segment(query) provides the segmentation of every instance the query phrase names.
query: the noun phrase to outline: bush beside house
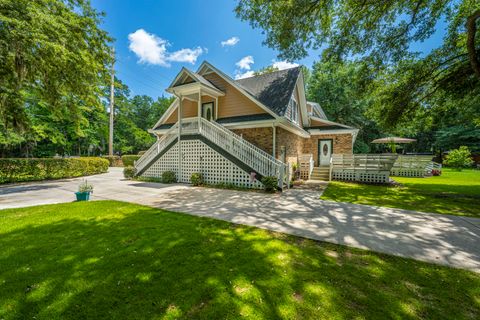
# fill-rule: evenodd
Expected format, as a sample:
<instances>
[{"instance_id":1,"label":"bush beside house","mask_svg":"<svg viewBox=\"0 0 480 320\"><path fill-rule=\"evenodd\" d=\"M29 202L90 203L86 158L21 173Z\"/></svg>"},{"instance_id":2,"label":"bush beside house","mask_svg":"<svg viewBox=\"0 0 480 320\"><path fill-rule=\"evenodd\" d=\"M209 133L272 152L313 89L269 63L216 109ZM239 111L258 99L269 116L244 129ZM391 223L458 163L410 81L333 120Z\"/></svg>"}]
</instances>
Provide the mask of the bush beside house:
<instances>
[{"instance_id":1,"label":"bush beside house","mask_svg":"<svg viewBox=\"0 0 480 320\"><path fill-rule=\"evenodd\" d=\"M124 166L126 167L129 166L133 166L135 161L139 159L142 156L138 155L123 155L121 158L122 161Z\"/></svg>"},{"instance_id":2,"label":"bush beside house","mask_svg":"<svg viewBox=\"0 0 480 320\"><path fill-rule=\"evenodd\" d=\"M77 177L103 173L107 172L109 165L109 161L98 157L85 157L83 158L62 158L58 159L52 158L32 158L28 159L12 158L0 159L0 183L5 183L54 179Z\"/></svg>"},{"instance_id":3,"label":"bush beside house","mask_svg":"<svg viewBox=\"0 0 480 320\"><path fill-rule=\"evenodd\" d=\"M136 168L132 166L126 166L123 171L124 177L127 179L131 179L135 176L136 172Z\"/></svg>"},{"instance_id":4,"label":"bush beside house","mask_svg":"<svg viewBox=\"0 0 480 320\"><path fill-rule=\"evenodd\" d=\"M278 182L278 181L277 177L273 176L266 176L261 179L261 182L264 186L264 190L267 192L273 193L274 192L277 190Z\"/></svg>"},{"instance_id":5,"label":"bush beside house","mask_svg":"<svg viewBox=\"0 0 480 320\"><path fill-rule=\"evenodd\" d=\"M202 173L193 173L191 176L190 180L193 186L200 186L204 184L204 181Z\"/></svg>"}]
</instances>

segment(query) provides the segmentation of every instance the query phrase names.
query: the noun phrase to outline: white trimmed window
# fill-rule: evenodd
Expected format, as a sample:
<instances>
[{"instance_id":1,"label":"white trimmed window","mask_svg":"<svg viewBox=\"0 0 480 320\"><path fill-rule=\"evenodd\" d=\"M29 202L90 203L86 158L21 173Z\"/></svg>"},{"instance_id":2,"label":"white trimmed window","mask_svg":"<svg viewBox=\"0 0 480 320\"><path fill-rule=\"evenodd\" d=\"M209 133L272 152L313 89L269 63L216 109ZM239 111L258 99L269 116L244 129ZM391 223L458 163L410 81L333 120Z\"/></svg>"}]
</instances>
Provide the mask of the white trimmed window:
<instances>
[{"instance_id":1,"label":"white trimmed window","mask_svg":"<svg viewBox=\"0 0 480 320\"><path fill-rule=\"evenodd\" d=\"M290 120L295 123L298 124L299 124L299 113L298 104L293 95L292 96L289 102L290 112Z\"/></svg>"}]
</instances>

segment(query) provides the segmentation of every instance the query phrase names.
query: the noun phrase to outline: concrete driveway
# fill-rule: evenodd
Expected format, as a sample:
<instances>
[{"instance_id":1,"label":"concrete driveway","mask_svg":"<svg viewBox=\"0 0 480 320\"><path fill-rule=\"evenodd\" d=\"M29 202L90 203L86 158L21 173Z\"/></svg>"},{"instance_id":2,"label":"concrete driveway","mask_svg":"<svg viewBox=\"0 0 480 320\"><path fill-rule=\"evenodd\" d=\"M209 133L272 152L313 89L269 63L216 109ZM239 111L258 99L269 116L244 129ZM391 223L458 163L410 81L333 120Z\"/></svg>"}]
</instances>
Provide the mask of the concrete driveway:
<instances>
[{"instance_id":1,"label":"concrete driveway","mask_svg":"<svg viewBox=\"0 0 480 320\"><path fill-rule=\"evenodd\" d=\"M283 193L270 195L262 193L190 187L185 185L169 185L123 180L121 168L111 168L110 173L88 177L87 180L95 186L93 200L109 199L127 201L189 214L214 218L291 234L313 239L361 248L480 272L480 219L436 214L421 213L404 210L333 202L320 200L318 191L300 190L290 190ZM82 178L56 181L20 184L0 187L0 209L29 206L33 205L74 201L74 192Z\"/></svg>"}]
</instances>

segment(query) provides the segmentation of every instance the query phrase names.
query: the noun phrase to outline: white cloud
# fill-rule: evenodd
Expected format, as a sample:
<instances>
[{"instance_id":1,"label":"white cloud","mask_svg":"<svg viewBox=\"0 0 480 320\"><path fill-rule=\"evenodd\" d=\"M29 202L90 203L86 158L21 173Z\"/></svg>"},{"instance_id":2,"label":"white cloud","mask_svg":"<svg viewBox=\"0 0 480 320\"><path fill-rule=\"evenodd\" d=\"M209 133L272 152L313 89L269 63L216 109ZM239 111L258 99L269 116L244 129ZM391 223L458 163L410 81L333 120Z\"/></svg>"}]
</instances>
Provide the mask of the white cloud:
<instances>
[{"instance_id":1,"label":"white cloud","mask_svg":"<svg viewBox=\"0 0 480 320\"><path fill-rule=\"evenodd\" d=\"M199 56L203 53L203 49L199 47L198 47L194 49L187 49L189 48L179 50L174 52L169 55L167 59L170 61L177 62L187 62L192 64L196 64L195 63L198 57Z\"/></svg>"},{"instance_id":2,"label":"white cloud","mask_svg":"<svg viewBox=\"0 0 480 320\"><path fill-rule=\"evenodd\" d=\"M166 49L167 41L160 38L153 34L147 33L144 29L140 29L128 35L128 38L130 42L129 49L135 53L139 58L139 62L165 66L169 65L166 58L167 51Z\"/></svg>"},{"instance_id":3,"label":"white cloud","mask_svg":"<svg viewBox=\"0 0 480 320\"><path fill-rule=\"evenodd\" d=\"M235 80L246 78L254 76L254 71L250 70L242 73L243 72L236 71L236 73L234 77Z\"/></svg>"},{"instance_id":4,"label":"white cloud","mask_svg":"<svg viewBox=\"0 0 480 320\"><path fill-rule=\"evenodd\" d=\"M241 69L245 70L249 70L251 69L251 65L254 64L254 60L252 56L250 55L248 56L246 56L236 63L236 66Z\"/></svg>"},{"instance_id":5,"label":"white cloud","mask_svg":"<svg viewBox=\"0 0 480 320\"><path fill-rule=\"evenodd\" d=\"M171 64L168 62L187 62L193 64L195 63L197 59L205 50L199 47L192 49L186 48L172 52L167 52L168 41L165 40L153 34L147 32L143 29L139 29L127 36L130 42L129 49L137 55L140 63L146 63L168 67Z\"/></svg>"},{"instance_id":6,"label":"white cloud","mask_svg":"<svg viewBox=\"0 0 480 320\"><path fill-rule=\"evenodd\" d=\"M221 45L222 47L229 46L234 46L240 41L239 37L234 36L224 41L221 41Z\"/></svg>"},{"instance_id":7,"label":"white cloud","mask_svg":"<svg viewBox=\"0 0 480 320\"><path fill-rule=\"evenodd\" d=\"M272 65L273 67L279 69L277 70L282 70L291 68L299 66L299 64L295 63L291 63L287 61L280 61L272 60Z\"/></svg>"}]
</instances>

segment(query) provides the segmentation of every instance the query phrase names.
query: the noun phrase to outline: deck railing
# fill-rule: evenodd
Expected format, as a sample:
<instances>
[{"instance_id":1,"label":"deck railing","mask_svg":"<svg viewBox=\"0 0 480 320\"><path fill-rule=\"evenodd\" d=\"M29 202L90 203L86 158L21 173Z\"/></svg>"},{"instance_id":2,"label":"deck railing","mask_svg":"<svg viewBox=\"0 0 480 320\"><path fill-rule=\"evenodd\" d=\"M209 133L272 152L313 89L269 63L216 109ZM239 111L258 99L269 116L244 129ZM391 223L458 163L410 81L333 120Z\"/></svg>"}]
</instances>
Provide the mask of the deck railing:
<instances>
[{"instance_id":1,"label":"deck railing","mask_svg":"<svg viewBox=\"0 0 480 320\"><path fill-rule=\"evenodd\" d=\"M199 134L220 147L263 176L275 176L279 181L279 186L282 187L286 177L285 170L285 164L241 137L217 123L203 118L193 118L181 120L181 135ZM178 136L178 123L177 123L152 146L135 164L137 172L144 169L154 158Z\"/></svg>"},{"instance_id":2,"label":"deck railing","mask_svg":"<svg viewBox=\"0 0 480 320\"><path fill-rule=\"evenodd\" d=\"M395 176L418 177L423 177L431 174L433 167L433 163L432 161L433 155L399 155L399 156L393 167L391 171L391 175Z\"/></svg>"},{"instance_id":3,"label":"deck railing","mask_svg":"<svg viewBox=\"0 0 480 320\"><path fill-rule=\"evenodd\" d=\"M346 180L379 183L387 183L389 180L390 171L398 157L396 154L333 154L331 160L330 169L331 167L331 178L341 180Z\"/></svg>"}]
</instances>

